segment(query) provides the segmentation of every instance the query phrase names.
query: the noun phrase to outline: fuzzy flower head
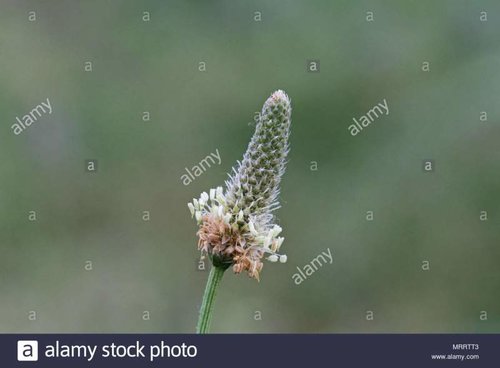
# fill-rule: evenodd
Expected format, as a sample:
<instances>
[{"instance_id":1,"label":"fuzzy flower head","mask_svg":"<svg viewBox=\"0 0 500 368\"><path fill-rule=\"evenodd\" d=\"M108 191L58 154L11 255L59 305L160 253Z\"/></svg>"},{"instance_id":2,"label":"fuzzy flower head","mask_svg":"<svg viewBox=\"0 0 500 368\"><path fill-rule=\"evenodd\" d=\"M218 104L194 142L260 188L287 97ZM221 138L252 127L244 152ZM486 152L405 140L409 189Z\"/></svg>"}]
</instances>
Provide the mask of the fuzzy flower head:
<instances>
[{"instance_id":1,"label":"fuzzy flower head","mask_svg":"<svg viewBox=\"0 0 500 368\"><path fill-rule=\"evenodd\" d=\"M250 276L259 280L259 274L263 266L262 259L265 255L270 262L286 262L286 256L278 253L284 238L279 236L282 230L274 221L273 211L279 208L279 185L285 170L286 160L289 149L289 139L291 119L291 106L289 97L279 89L271 95L264 104L256 129L242 160L237 163L227 181L225 190L221 187L202 193L199 199L195 199L187 205L199 224L199 239L198 248L209 256L215 267L227 268L231 266L236 274L246 270Z\"/></svg>"}]
</instances>

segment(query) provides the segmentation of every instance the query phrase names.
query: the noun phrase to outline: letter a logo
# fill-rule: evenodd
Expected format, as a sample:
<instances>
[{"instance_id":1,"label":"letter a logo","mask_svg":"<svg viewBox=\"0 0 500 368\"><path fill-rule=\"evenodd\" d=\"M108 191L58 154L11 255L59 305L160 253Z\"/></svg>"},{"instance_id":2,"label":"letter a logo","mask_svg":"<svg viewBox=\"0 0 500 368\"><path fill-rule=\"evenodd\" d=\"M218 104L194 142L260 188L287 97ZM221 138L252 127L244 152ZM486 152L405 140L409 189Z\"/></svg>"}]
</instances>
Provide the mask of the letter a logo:
<instances>
[{"instance_id":1,"label":"letter a logo","mask_svg":"<svg viewBox=\"0 0 500 368\"><path fill-rule=\"evenodd\" d=\"M17 343L17 361L38 361L38 341L34 340L19 340Z\"/></svg>"}]
</instances>

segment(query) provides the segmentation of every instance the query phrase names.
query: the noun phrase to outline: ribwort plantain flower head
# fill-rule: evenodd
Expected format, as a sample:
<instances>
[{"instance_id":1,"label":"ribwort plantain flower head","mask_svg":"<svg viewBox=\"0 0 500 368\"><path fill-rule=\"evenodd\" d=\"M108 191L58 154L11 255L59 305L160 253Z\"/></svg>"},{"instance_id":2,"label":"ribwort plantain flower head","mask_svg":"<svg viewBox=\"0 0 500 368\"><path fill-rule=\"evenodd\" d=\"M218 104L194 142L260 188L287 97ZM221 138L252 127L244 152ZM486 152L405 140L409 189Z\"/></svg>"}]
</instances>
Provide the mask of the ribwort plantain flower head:
<instances>
[{"instance_id":1,"label":"ribwort plantain flower head","mask_svg":"<svg viewBox=\"0 0 500 368\"><path fill-rule=\"evenodd\" d=\"M274 221L273 211L279 208L278 198L280 191L279 186L285 170L287 155L289 151L289 140L291 120L291 105L289 97L279 89L269 97L263 106L255 132L242 159L232 170L225 188L218 187L202 193L199 199L195 199L187 205L199 226L198 235L199 239L198 248L210 257L215 267L227 268L232 266L235 273L246 271L252 277L258 280L263 266L262 258L266 257L271 262L286 262L287 256L279 253L284 238L279 236L282 230Z\"/></svg>"}]
</instances>

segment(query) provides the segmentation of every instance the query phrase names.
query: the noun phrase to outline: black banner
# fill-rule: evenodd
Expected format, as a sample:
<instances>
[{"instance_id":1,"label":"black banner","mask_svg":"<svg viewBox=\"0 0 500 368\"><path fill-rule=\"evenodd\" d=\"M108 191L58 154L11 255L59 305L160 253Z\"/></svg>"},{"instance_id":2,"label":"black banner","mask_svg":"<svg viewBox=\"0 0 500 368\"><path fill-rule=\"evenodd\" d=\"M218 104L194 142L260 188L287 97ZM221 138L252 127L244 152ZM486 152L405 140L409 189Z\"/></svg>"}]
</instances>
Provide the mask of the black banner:
<instances>
[{"instance_id":1,"label":"black banner","mask_svg":"<svg viewBox=\"0 0 500 368\"><path fill-rule=\"evenodd\" d=\"M248 367L315 367L319 366L360 367L378 366L383 367L500 367L499 350L500 334L307 334L220 334L208 335L172 334L2 334L0 338L1 367L107 367L202 367L225 366Z\"/></svg>"}]
</instances>

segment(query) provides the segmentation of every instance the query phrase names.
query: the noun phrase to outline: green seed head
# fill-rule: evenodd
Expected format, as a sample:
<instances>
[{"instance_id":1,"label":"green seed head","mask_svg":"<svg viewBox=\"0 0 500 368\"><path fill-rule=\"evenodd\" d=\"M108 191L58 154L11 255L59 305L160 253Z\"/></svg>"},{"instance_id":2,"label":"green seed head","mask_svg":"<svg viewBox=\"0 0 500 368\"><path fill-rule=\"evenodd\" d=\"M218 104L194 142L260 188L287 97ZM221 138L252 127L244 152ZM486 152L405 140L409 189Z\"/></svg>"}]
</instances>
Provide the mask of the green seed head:
<instances>
[{"instance_id":1,"label":"green seed head","mask_svg":"<svg viewBox=\"0 0 500 368\"><path fill-rule=\"evenodd\" d=\"M227 189L226 195L229 207L242 209L245 215L259 216L268 214L279 206L278 200L280 180L285 171L286 159L289 149L289 142L291 110L290 98L282 91L278 90L271 95L264 104L256 129L242 160L237 168L233 169L234 173L226 183Z\"/></svg>"}]
</instances>

